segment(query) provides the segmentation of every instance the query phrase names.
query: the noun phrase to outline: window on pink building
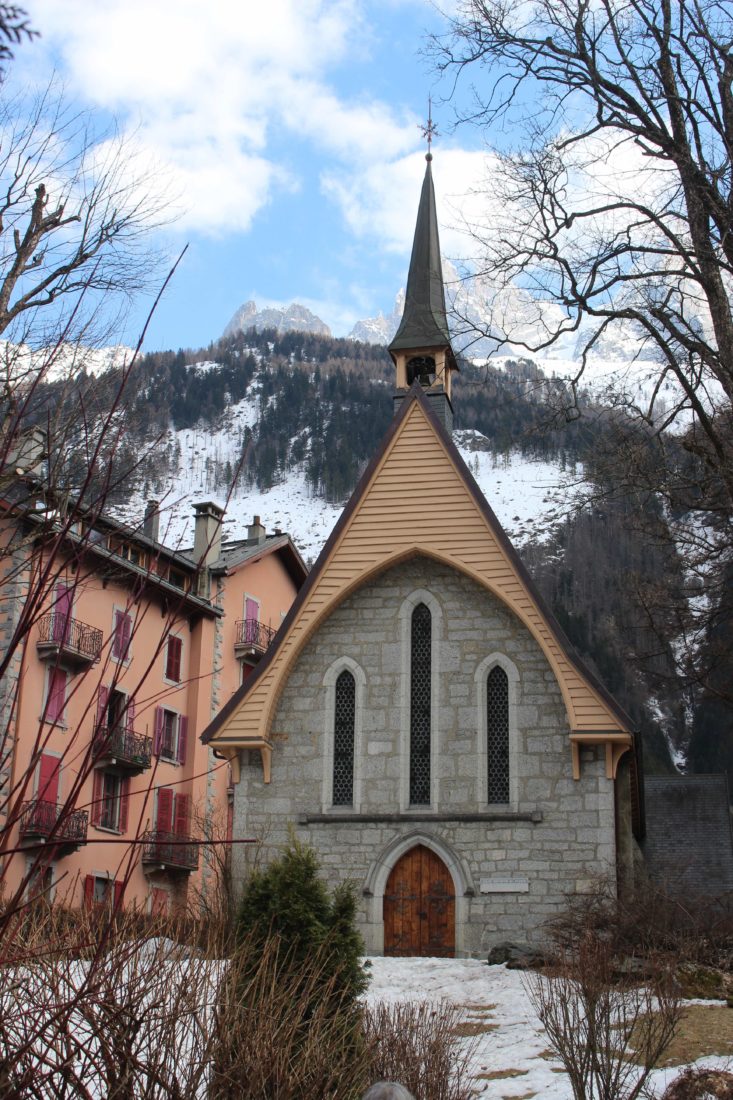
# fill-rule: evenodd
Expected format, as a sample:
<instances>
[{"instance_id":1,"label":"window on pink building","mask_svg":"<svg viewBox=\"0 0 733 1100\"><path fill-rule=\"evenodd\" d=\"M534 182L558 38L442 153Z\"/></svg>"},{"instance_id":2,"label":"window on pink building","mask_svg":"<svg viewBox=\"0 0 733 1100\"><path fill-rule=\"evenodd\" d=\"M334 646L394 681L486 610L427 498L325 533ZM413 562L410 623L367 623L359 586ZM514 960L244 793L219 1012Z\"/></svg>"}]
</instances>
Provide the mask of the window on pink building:
<instances>
[{"instance_id":1,"label":"window on pink building","mask_svg":"<svg viewBox=\"0 0 733 1100\"><path fill-rule=\"evenodd\" d=\"M67 688L70 674L56 666L50 669L48 680L48 691L46 707L46 720L50 722L63 722L66 703Z\"/></svg>"},{"instance_id":2,"label":"window on pink building","mask_svg":"<svg viewBox=\"0 0 733 1100\"><path fill-rule=\"evenodd\" d=\"M181 674L182 639L178 637L170 636L167 643L165 674L166 679L176 683L180 682Z\"/></svg>"},{"instance_id":3,"label":"window on pink building","mask_svg":"<svg viewBox=\"0 0 733 1100\"><path fill-rule=\"evenodd\" d=\"M129 613L118 610L114 612L114 621L112 647L112 655L115 659L125 661L129 659L129 653L132 630L132 618Z\"/></svg>"}]
</instances>

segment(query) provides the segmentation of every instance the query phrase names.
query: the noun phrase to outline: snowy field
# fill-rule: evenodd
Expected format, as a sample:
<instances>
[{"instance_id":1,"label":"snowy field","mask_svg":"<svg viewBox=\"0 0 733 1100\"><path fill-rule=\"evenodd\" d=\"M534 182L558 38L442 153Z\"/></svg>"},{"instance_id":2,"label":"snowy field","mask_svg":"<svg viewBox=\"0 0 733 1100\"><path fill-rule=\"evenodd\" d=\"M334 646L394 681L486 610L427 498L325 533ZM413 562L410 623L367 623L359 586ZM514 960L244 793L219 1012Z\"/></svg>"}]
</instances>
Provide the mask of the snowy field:
<instances>
[{"instance_id":1,"label":"snowy field","mask_svg":"<svg viewBox=\"0 0 733 1100\"><path fill-rule=\"evenodd\" d=\"M478 960L371 958L372 981L367 996L370 1001L448 1001L462 1007L468 1020L479 1025L485 1022L486 1030L478 1034L472 1068L476 1078L475 1095L488 1100L518 1100L535 1096L544 1100L572 1100L572 1088L559 1062L549 1053L547 1039L524 991L521 972L508 970L503 966L488 966ZM681 1072L679 1067L657 1071L652 1078L655 1094L660 1096L668 1083ZM720 1068L730 1068L728 1058L705 1058L697 1064Z\"/></svg>"}]
</instances>

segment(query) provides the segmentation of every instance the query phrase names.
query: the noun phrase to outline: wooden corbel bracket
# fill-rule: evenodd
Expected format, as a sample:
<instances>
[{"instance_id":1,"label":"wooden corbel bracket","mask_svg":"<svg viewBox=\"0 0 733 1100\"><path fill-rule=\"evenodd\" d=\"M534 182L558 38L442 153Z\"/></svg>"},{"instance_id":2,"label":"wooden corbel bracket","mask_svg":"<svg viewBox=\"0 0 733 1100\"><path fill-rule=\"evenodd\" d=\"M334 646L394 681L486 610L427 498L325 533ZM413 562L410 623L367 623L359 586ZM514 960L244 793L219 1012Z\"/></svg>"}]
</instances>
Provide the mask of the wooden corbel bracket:
<instances>
[{"instance_id":1,"label":"wooden corbel bracket","mask_svg":"<svg viewBox=\"0 0 733 1100\"><path fill-rule=\"evenodd\" d=\"M605 746L606 770L606 777L611 780L615 779L619 762L623 755L632 748L633 741L630 733L622 732L580 732L570 733L573 777L574 781L580 779L580 746L593 747L600 745Z\"/></svg>"},{"instance_id":2,"label":"wooden corbel bracket","mask_svg":"<svg viewBox=\"0 0 733 1100\"><path fill-rule=\"evenodd\" d=\"M232 777L234 784L238 783L241 777L240 764L240 752L246 750L259 750L263 768L263 779L265 784L270 784L271 778L272 744L265 738L243 738L235 740L215 742L216 751L229 759L232 770Z\"/></svg>"}]
</instances>

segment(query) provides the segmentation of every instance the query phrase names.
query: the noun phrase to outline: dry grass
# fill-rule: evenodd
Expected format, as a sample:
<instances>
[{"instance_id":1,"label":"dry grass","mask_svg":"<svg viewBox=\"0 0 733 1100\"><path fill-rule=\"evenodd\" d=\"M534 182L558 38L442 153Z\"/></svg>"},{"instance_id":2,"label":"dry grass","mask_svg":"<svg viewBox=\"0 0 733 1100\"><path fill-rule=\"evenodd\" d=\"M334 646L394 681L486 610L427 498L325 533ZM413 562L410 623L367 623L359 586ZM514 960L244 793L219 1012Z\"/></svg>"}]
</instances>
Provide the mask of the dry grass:
<instances>
[{"instance_id":1,"label":"dry grass","mask_svg":"<svg viewBox=\"0 0 733 1100\"><path fill-rule=\"evenodd\" d=\"M673 1066L691 1063L702 1057L710 1055L733 1056L733 1010L725 1006L713 1006L693 1005L684 1008L676 1033L659 1062L659 1066Z\"/></svg>"},{"instance_id":2,"label":"dry grass","mask_svg":"<svg viewBox=\"0 0 733 1100\"><path fill-rule=\"evenodd\" d=\"M521 1070L514 1068L510 1068L505 1070L489 1071L483 1072L477 1075L478 1079L489 1081L490 1080L498 1080L515 1078L527 1075L529 1070Z\"/></svg>"},{"instance_id":3,"label":"dry grass","mask_svg":"<svg viewBox=\"0 0 733 1100\"><path fill-rule=\"evenodd\" d=\"M499 1028L500 1024L477 1020L475 1021L465 1020L457 1024L451 1033L457 1038L465 1038L476 1037L490 1032Z\"/></svg>"}]
</instances>

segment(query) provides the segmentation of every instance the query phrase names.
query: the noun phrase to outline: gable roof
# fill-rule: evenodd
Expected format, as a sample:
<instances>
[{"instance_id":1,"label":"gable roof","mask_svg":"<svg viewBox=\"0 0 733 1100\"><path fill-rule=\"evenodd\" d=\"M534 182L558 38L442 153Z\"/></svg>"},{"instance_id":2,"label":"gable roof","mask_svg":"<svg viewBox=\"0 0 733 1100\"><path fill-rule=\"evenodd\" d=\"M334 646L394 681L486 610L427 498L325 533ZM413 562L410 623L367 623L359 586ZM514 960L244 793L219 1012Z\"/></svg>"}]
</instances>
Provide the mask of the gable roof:
<instances>
[{"instance_id":1,"label":"gable roof","mask_svg":"<svg viewBox=\"0 0 733 1100\"><path fill-rule=\"evenodd\" d=\"M546 605L450 437L431 410L420 384L414 383L324 547L263 660L202 734L203 741L225 741L230 746L268 737L279 694L298 655L317 627L348 595L378 573L408 557L421 554L441 560L468 575L507 605L533 634L555 672L567 710L571 733L629 733L634 729L630 718L583 664Z\"/></svg>"}]
</instances>

